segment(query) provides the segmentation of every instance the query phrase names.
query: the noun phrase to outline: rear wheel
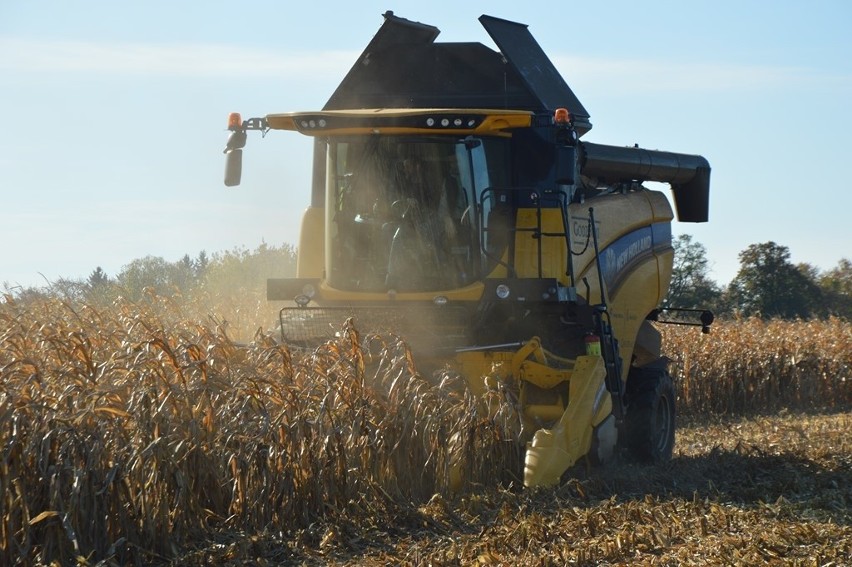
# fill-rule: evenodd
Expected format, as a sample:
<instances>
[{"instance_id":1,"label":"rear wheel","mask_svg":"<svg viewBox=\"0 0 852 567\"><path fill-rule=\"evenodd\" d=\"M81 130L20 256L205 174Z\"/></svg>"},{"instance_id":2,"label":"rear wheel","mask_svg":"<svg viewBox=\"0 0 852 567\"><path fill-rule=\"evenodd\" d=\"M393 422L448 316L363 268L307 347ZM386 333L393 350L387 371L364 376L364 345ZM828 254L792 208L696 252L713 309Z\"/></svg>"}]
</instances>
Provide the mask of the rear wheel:
<instances>
[{"instance_id":1,"label":"rear wheel","mask_svg":"<svg viewBox=\"0 0 852 567\"><path fill-rule=\"evenodd\" d=\"M675 393L672 378L665 369L655 365L651 367L636 368L631 370L627 383L627 392L628 404L626 420L625 443L631 454L639 461L657 463L668 461L672 455L675 437Z\"/></svg>"}]
</instances>

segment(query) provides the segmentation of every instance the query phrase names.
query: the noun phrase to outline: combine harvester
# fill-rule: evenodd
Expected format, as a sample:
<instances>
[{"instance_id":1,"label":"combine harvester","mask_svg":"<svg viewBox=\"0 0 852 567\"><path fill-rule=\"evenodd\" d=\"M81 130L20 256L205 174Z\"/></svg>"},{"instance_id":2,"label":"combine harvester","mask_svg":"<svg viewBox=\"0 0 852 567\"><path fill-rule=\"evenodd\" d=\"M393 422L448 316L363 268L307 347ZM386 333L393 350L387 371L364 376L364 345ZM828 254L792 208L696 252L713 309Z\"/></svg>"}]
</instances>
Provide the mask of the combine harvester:
<instances>
[{"instance_id":1,"label":"combine harvester","mask_svg":"<svg viewBox=\"0 0 852 567\"><path fill-rule=\"evenodd\" d=\"M281 331L287 343L308 345L324 340L350 316L364 329L393 331L406 339L418 361L437 360L463 374L471 391L481 394L498 383L514 392L523 425L520 441L526 444L524 485L553 486L582 456L604 463L620 444L641 459L656 462L671 458L675 429L675 394L661 351L660 335L648 320L657 320L673 267L671 225L674 215L665 194L642 186L646 181L670 184L680 222L706 222L708 217L710 167L704 157L580 141L591 128L590 116L524 25L484 15L479 20L501 52L477 43L436 43L439 29L385 13L382 26L321 111L274 114L243 120L236 113L230 114L225 185L239 185L246 131L292 130L315 139L311 206L304 212L298 249L297 278L268 281L268 299L289 302L280 312ZM713 314L700 311L700 324L706 333Z\"/></svg>"}]
</instances>

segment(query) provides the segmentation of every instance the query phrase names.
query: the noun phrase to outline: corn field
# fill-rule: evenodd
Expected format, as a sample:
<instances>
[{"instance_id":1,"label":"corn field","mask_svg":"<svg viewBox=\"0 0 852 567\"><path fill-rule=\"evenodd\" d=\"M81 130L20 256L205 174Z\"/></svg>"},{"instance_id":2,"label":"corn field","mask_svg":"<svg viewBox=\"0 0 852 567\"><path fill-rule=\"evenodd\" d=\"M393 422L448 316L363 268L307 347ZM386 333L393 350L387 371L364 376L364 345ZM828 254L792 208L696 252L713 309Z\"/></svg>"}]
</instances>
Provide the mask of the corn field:
<instances>
[{"instance_id":1,"label":"corn field","mask_svg":"<svg viewBox=\"0 0 852 567\"><path fill-rule=\"evenodd\" d=\"M584 502L575 519L600 536L589 514L643 515L641 503L620 502L615 495L644 490L651 510L664 495L615 477L582 473L549 497L517 491L523 452L512 442L514 417L508 403L493 417L482 414L482 403L465 392L457 375L421 377L403 340L343 324L338 339L309 352L294 351L259 331L248 342L236 344L221 321L190 316L171 300L153 296L138 304L121 300L99 307L51 298L22 302L7 296L0 306L0 565L302 564L355 563L412 564L524 563L506 547L481 548L469 540L470 531L520 522L547 540L544 502ZM679 391L679 409L693 417L832 408L848 430L851 401L852 325L840 320L789 323L749 320L720 324L711 336L701 336L691 329L663 329ZM590 563L664 545L654 535L634 534L554 556L552 564ZM833 473L837 458L849 471L849 441L830 456L823 482L846 482L838 497L849 498L849 473ZM849 509L845 514L825 510L819 521L834 526L829 535L850 549ZM713 515L711 501L698 498L704 487L695 486L696 502L677 504L689 512ZM451 467L464 469L467 483L459 495L447 490ZM613 498L600 509L588 506L590 495L607 493ZM417 544L419 532L434 540L433 546ZM743 448L718 446L727 455Z\"/></svg>"},{"instance_id":2,"label":"corn field","mask_svg":"<svg viewBox=\"0 0 852 567\"><path fill-rule=\"evenodd\" d=\"M848 407L852 401L852 324L842 319L800 321L764 320L754 319L722 322L714 325L710 335L703 335L691 328L662 326L664 352L672 361L670 368L678 390L678 406L684 413L693 415L724 414L738 415L753 412L772 412L785 408L811 409Z\"/></svg>"}]
</instances>

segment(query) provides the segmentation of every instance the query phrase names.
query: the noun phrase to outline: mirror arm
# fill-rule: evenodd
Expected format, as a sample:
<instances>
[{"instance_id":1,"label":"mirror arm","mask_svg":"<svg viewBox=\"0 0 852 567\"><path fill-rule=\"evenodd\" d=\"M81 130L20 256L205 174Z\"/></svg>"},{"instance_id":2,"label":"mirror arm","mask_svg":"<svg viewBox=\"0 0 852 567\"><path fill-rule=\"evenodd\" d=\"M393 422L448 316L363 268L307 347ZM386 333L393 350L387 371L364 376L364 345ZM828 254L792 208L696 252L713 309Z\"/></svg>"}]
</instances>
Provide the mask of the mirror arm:
<instances>
[{"instance_id":1,"label":"mirror arm","mask_svg":"<svg viewBox=\"0 0 852 567\"><path fill-rule=\"evenodd\" d=\"M250 118L243 121L241 127L237 129L245 131L250 130L254 130L267 131L269 128L268 121L263 117L258 117L254 118Z\"/></svg>"},{"instance_id":2,"label":"mirror arm","mask_svg":"<svg viewBox=\"0 0 852 567\"><path fill-rule=\"evenodd\" d=\"M227 154L230 151L243 148L245 146L247 137L246 132L250 130L262 131L264 135L270 129L266 118L258 117L260 118L249 118L237 125L230 126L228 129L231 133L229 137L225 148L223 152Z\"/></svg>"}]
</instances>

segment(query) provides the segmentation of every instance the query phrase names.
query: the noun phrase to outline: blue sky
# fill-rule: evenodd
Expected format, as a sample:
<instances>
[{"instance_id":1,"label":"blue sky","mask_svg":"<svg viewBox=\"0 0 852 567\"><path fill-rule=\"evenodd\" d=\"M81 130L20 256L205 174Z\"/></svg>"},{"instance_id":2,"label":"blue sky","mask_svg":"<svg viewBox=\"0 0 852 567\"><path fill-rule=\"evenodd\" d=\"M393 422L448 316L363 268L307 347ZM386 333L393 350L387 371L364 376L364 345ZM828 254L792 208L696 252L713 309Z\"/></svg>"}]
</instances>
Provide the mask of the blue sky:
<instances>
[{"instance_id":1,"label":"blue sky","mask_svg":"<svg viewBox=\"0 0 852 567\"><path fill-rule=\"evenodd\" d=\"M584 140L704 155L713 167L709 224L675 224L675 234L688 233L707 247L713 278L724 285L737 273L739 252L754 243L772 241L789 247L793 260L828 269L852 255L852 182L848 181L852 150L852 1L540 2L475 1L290 3L265 1L183 3L151 0L145 2L4 0L0 5L0 104L5 118L0 142L0 241L0 285L41 285L61 277L84 278L98 265L112 276L131 260L152 254L173 262L183 255L297 241L300 215L309 202L310 140L290 132L250 137L246 151L242 186L226 190L222 183L226 116L233 110L248 116L320 108L383 21L384 11L440 27L439 41L478 41L494 47L476 19L482 13L526 23L589 112L594 126Z\"/></svg>"}]
</instances>

